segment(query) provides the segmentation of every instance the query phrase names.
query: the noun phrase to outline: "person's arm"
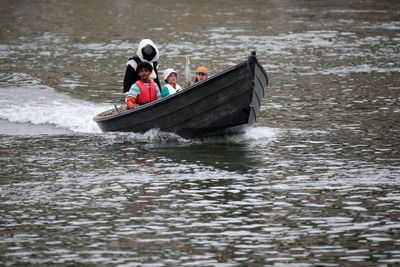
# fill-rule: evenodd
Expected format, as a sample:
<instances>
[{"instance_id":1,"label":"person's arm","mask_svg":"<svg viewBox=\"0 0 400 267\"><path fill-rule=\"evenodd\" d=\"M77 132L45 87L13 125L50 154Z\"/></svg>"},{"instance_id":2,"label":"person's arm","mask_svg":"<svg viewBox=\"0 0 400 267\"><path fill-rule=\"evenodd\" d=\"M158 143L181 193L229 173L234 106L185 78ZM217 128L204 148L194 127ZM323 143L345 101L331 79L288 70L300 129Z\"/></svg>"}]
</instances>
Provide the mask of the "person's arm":
<instances>
[{"instance_id":1,"label":"person's arm","mask_svg":"<svg viewBox=\"0 0 400 267\"><path fill-rule=\"evenodd\" d=\"M126 95L128 97L132 97L137 98L140 93L140 89L137 84L133 84L130 89Z\"/></svg>"},{"instance_id":2,"label":"person's arm","mask_svg":"<svg viewBox=\"0 0 400 267\"><path fill-rule=\"evenodd\" d=\"M156 90L157 96L157 100L161 98L162 98L162 94L159 86L156 84Z\"/></svg>"},{"instance_id":3,"label":"person's arm","mask_svg":"<svg viewBox=\"0 0 400 267\"><path fill-rule=\"evenodd\" d=\"M131 109L139 106L136 101L137 98L140 93L140 91L139 87L135 84L133 84L130 89L126 95L125 101L125 105L126 105L128 109Z\"/></svg>"}]
</instances>

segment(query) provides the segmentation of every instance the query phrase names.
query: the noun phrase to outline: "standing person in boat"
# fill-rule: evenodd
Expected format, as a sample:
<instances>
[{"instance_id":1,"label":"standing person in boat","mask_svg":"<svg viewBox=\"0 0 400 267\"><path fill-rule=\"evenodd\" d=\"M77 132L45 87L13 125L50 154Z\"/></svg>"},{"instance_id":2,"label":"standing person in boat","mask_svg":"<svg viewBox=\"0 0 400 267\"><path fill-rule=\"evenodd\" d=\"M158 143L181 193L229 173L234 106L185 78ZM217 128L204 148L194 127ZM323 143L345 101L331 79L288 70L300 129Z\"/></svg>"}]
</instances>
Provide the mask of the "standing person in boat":
<instances>
[{"instance_id":1,"label":"standing person in boat","mask_svg":"<svg viewBox=\"0 0 400 267\"><path fill-rule=\"evenodd\" d=\"M160 90L158 86L150 77L151 73L152 73L153 69L152 65L148 62L141 62L136 66L136 71L140 79L133 84L130 89L126 95L125 104L128 109L132 109L141 105L155 101L161 97Z\"/></svg>"},{"instance_id":2,"label":"standing person in boat","mask_svg":"<svg viewBox=\"0 0 400 267\"><path fill-rule=\"evenodd\" d=\"M183 89L181 87L177 82L178 80L178 75L177 71L172 68L168 68L164 71L163 76L165 84L166 83L164 87L161 90L161 97L165 97L173 94Z\"/></svg>"},{"instance_id":3,"label":"standing person in boat","mask_svg":"<svg viewBox=\"0 0 400 267\"><path fill-rule=\"evenodd\" d=\"M196 76L194 82L195 83L196 83L200 81L206 80L208 77L208 70L207 68L203 66L199 66L196 70Z\"/></svg>"},{"instance_id":4,"label":"standing person in boat","mask_svg":"<svg viewBox=\"0 0 400 267\"><path fill-rule=\"evenodd\" d=\"M128 61L127 64L126 72L124 77L123 90L124 93L128 92L133 84L140 79L137 73L137 67L140 62L147 62L151 64L153 68L153 70L151 74L150 79L154 80L160 89L161 86L158 75L158 70L157 68L159 56L159 52L158 48L152 40L148 39L144 39L140 41L137 51Z\"/></svg>"}]
</instances>

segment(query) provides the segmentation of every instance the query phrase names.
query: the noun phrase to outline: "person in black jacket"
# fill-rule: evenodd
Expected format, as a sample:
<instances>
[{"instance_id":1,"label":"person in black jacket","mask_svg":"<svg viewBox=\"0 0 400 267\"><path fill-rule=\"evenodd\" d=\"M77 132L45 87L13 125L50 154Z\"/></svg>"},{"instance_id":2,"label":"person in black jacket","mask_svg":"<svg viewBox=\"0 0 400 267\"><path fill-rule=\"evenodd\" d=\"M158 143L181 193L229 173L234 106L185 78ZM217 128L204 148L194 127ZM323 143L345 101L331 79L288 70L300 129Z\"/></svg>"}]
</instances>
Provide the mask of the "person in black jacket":
<instances>
[{"instance_id":1,"label":"person in black jacket","mask_svg":"<svg viewBox=\"0 0 400 267\"><path fill-rule=\"evenodd\" d=\"M124 93L128 92L133 84L140 79L136 71L137 65L141 62L148 62L152 65L153 69L152 73L151 73L150 77L158 86L158 88L162 88L158 76L158 68L157 68L159 56L159 51L157 47L152 40L148 39L144 39L140 41L137 51L128 61L124 78L123 89Z\"/></svg>"}]
</instances>

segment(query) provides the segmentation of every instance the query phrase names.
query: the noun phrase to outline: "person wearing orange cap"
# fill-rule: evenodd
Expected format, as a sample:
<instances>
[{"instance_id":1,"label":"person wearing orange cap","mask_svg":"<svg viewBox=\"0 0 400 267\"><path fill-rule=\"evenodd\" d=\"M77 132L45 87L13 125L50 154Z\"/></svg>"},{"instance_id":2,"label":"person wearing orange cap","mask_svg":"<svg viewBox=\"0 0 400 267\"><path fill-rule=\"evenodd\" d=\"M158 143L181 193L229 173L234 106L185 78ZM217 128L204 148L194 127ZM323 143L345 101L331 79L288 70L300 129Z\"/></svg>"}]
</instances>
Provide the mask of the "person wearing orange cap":
<instances>
[{"instance_id":1,"label":"person wearing orange cap","mask_svg":"<svg viewBox=\"0 0 400 267\"><path fill-rule=\"evenodd\" d=\"M195 83L196 83L200 81L202 81L208 78L208 70L207 68L203 66L199 66L196 70L196 76L194 82Z\"/></svg>"}]
</instances>

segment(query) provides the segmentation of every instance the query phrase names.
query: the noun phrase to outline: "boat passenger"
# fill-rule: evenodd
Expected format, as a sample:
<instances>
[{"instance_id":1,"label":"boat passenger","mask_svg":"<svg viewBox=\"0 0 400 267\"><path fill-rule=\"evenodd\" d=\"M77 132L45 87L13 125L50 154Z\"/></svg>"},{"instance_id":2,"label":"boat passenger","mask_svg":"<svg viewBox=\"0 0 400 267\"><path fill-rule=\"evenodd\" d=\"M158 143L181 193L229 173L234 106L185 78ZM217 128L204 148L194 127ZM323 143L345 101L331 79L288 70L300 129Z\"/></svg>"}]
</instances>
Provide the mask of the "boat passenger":
<instances>
[{"instance_id":1,"label":"boat passenger","mask_svg":"<svg viewBox=\"0 0 400 267\"><path fill-rule=\"evenodd\" d=\"M203 66L199 66L196 70L196 76L194 82L195 83L196 83L200 81L206 80L208 77L208 70L207 68Z\"/></svg>"},{"instance_id":2,"label":"boat passenger","mask_svg":"<svg viewBox=\"0 0 400 267\"><path fill-rule=\"evenodd\" d=\"M172 68L168 68L164 71L163 76L165 84L166 83L164 87L161 90L161 97L165 97L173 94L183 89L181 87L177 82L179 80L177 71Z\"/></svg>"},{"instance_id":3,"label":"boat passenger","mask_svg":"<svg viewBox=\"0 0 400 267\"><path fill-rule=\"evenodd\" d=\"M136 71L140 79L133 84L130 89L126 95L125 104L128 110L137 107L141 105L155 101L160 98L161 98L161 94L158 86L150 77L153 70L152 65L148 62L140 62L137 66Z\"/></svg>"},{"instance_id":4,"label":"boat passenger","mask_svg":"<svg viewBox=\"0 0 400 267\"><path fill-rule=\"evenodd\" d=\"M152 40L148 39L144 39L139 42L137 52L128 60L123 85L123 92L125 93L130 90L131 86L137 81L140 80L136 70L139 63L142 62L147 62L151 64L153 68L153 70L151 74L150 79L154 80L160 89L161 86L158 75L158 70L157 68L159 56L159 52L158 48Z\"/></svg>"}]
</instances>

